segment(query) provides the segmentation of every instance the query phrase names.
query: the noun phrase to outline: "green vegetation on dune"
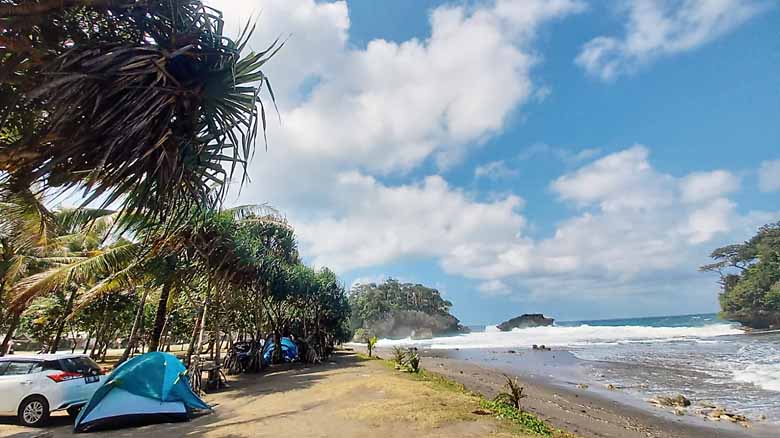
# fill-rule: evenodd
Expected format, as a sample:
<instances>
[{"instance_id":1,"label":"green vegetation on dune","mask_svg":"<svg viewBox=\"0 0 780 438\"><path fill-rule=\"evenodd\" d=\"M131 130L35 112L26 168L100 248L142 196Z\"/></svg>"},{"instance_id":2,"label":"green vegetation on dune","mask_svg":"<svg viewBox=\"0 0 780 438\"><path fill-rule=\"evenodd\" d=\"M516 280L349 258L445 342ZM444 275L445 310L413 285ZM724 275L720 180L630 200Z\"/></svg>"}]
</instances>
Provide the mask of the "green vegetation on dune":
<instances>
[{"instance_id":1,"label":"green vegetation on dune","mask_svg":"<svg viewBox=\"0 0 780 438\"><path fill-rule=\"evenodd\" d=\"M721 295L720 293L721 314L722 318L738 321L752 328L765 328L780 327L780 222L761 227L756 235L744 243L725 246L714 250L711 255L715 262L699 268L703 271L714 272L720 274Z\"/></svg>"},{"instance_id":2,"label":"green vegetation on dune","mask_svg":"<svg viewBox=\"0 0 780 438\"><path fill-rule=\"evenodd\" d=\"M355 285L350 292L349 299L352 311L351 326L356 332L356 339L374 335L381 337L403 338L408 337L428 337L439 334L455 332L463 330L457 319L449 313L452 303L442 298L439 291L420 284L402 283L394 279L389 279L380 284L371 283Z\"/></svg>"}]
</instances>

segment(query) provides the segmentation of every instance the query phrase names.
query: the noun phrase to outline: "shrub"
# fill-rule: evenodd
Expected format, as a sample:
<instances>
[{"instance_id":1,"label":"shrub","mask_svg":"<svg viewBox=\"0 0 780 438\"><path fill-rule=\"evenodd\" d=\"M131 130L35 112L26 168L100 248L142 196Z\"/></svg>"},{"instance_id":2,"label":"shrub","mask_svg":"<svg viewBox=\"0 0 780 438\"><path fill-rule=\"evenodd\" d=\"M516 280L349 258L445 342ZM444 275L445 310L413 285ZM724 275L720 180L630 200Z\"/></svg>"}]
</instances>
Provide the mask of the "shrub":
<instances>
[{"instance_id":1,"label":"shrub","mask_svg":"<svg viewBox=\"0 0 780 438\"><path fill-rule=\"evenodd\" d=\"M497 395L494 400L496 402L505 404L515 408L519 411L522 411L520 407L520 400L528 396L522 392L524 392L524 387L520 386L516 378L512 378L505 374L506 383L505 386L506 390Z\"/></svg>"},{"instance_id":2,"label":"shrub","mask_svg":"<svg viewBox=\"0 0 780 438\"><path fill-rule=\"evenodd\" d=\"M372 357L373 353L373 350L378 340L377 336L371 336L367 341L367 348L369 357Z\"/></svg>"},{"instance_id":3,"label":"shrub","mask_svg":"<svg viewBox=\"0 0 780 438\"><path fill-rule=\"evenodd\" d=\"M406 363L405 367L408 372L413 373L419 373L420 369L420 359L416 349L410 348L406 355Z\"/></svg>"},{"instance_id":4,"label":"shrub","mask_svg":"<svg viewBox=\"0 0 780 438\"><path fill-rule=\"evenodd\" d=\"M406 352L401 348L397 346L396 345L393 349L393 360L396 364L397 368L403 367L406 363Z\"/></svg>"}]
</instances>

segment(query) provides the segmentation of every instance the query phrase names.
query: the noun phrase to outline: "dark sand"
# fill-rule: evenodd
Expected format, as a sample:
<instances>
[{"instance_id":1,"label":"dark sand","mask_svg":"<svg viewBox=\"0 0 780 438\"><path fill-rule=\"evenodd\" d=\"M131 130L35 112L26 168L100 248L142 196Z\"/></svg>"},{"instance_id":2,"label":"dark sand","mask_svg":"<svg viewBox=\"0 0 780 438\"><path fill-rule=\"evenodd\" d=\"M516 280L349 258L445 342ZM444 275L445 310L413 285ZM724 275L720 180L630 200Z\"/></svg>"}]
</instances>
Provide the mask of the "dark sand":
<instances>
[{"instance_id":1,"label":"dark sand","mask_svg":"<svg viewBox=\"0 0 780 438\"><path fill-rule=\"evenodd\" d=\"M514 369L513 375L517 375L526 389L528 396L523 402L525 409L534 413L554 427L567 430L585 438L596 437L637 438L709 438L713 437L734 438L752 437L771 438L780 438L780 429L772 425L752 422L748 428L729 422L706 420L689 408L685 416L676 416L671 408L659 408L620 391L594 387L579 388L570 380L574 374L568 366L567 352L542 352L518 350L519 362L525 361L525 365ZM506 382L501 367L474 360L457 352L437 351L420 351L423 367L463 384L470 390L492 398ZM563 377L554 381L549 376L559 374ZM389 352L379 352L386 357L390 356ZM552 358L557 355L559 364Z\"/></svg>"}]
</instances>

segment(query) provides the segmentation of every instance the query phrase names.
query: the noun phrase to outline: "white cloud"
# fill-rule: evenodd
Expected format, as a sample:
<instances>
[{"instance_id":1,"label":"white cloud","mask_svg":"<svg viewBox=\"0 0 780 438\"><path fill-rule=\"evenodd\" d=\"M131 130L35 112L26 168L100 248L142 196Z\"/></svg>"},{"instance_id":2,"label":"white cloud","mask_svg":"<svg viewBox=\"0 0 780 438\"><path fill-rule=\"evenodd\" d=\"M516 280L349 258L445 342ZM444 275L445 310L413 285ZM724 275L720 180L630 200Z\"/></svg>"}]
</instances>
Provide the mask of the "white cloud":
<instances>
[{"instance_id":1,"label":"white cloud","mask_svg":"<svg viewBox=\"0 0 780 438\"><path fill-rule=\"evenodd\" d=\"M670 176L657 173L648 162L649 151L644 146L636 145L629 149L609 155L572 173L560 177L551 185L563 200L573 201L582 206L599 203L603 210L616 210L627 208L644 210L661 208L670 202L669 192L673 182Z\"/></svg>"},{"instance_id":2,"label":"white cloud","mask_svg":"<svg viewBox=\"0 0 780 438\"><path fill-rule=\"evenodd\" d=\"M370 41L365 48L355 48L348 43L349 17L345 2L324 3L307 0L269 0L264 2L257 34L252 37L253 47L260 48L278 34L292 34L287 44L267 66L273 84L281 83L279 101L283 103L283 127L270 133L273 147L295 148L294 153L315 155L340 167L358 168L371 173L407 172L432 156L442 166L448 166L460 159L467 149L501 130L508 115L522 104L529 102L542 87L535 86L530 73L539 58L531 46L539 27L550 21L582 10L585 6L579 0L529 1L521 3L505 0L473 7L460 6L440 6L430 14L431 33L429 38L395 42L378 39ZM253 1L213 0L209 3L223 9L233 28L237 26L255 6ZM309 93L301 93L300 85L313 77L317 81Z\"/></svg>"},{"instance_id":3,"label":"white cloud","mask_svg":"<svg viewBox=\"0 0 780 438\"><path fill-rule=\"evenodd\" d=\"M762 192L771 192L780 191L780 160L769 160L761 163L759 171L759 187Z\"/></svg>"},{"instance_id":4,"label":"white cloud","mask_svg":"<svg viewBox=\"0 0 780 438\"><path fill-rule=\"evenodd\" d=\"M694 244L697 244L709 241L716 234L730 231L732 227L734 212L736 205L724 198L718 198L711 203L690 213L686 230L689 235L689 241Z\"/></svg>"},{"instance_id":5,"label":"white cloud","mask_svg":"<svg viewBox=\"0 0 780 438\"><path fill-rule=\"evenodd\" d=\"M237 202L270 203L286 212L296 227L303 254L342 273L410 259L435 260L447 274L480 280L482 293L500 294L527 288L539 293L564 294L594 286L618 295L646 291L659 274L695 271L698 256L718 239L748 228L748 220L736 214L723 181L705 197L684 197L686 180L662 173L649 164L649 149L639 145L596 160L558 178L551 186L559 199L580 209L557 225L551 238L533 238L528 232L521 197L510 194L487 200L478 199L436 175L412 179L405 173L433 160L445 167L487 138L501 131L508 116L545 90L531 74L540 57L533 49L535 33L548 21L583 10L583 3L571 0L480 3L468 6L443 6L431 11L431 37L397 42L375 40L360 48L349 44L349 15L345 2L266 0L252 44L258 50L278 35L293 34L284 49L269 62L267 71L275 86L283 123L269 126L269 151L259 150L250 168L251 184L245 186ZM211 0L225 11L230 27L238 27L256 4L251 1ZM547 150L572 167L601 155L597 148L577 152L547 146Z\"/></svg>"},{"instance_id":6,"label":"white cloud","mask_svg":"<svg viewBox=\"0 0 780 438\"><path fill-rule=\"evenodd\" d=\"M505 283L500 280L493 280L484 282L478 286L479 292L487 296L503 296L511 294L511 290Z\"/></svg>"},{"instance_id":7,"label":"white cloud","mask_svg":"<svg viewBox=\"0 0 780 438\"><path fill-rule=\"evenodd\" d=\"M497 161L493 161L476 167L474 173L474 178L487 178L493 180L498 180L510 178L518 175L520 173L515 169L510 168L502 159Z\"/></svg>"},{"instance_id":8,"label":"white cloud","mask_svg":"<svg viewBox=\"0 0 780 438\"><path fill-rule=\"evenodd\" d=\"M525 222L516 210L522 206L522 199L512 196L491 202L478 202L471 199L463 192L449 186L440 176L430 176L420 183L388 188L373 178L354 172L338 175L338 186L343 195L341 204L332 206L336 214L295 222L304 254L314 254L314 264L326 264L338 270L346 270L392 262L405 257L422 257L445 258L454 252L484 244L493 245L522 230Z\"/></svg>"},{"instance_id":9,"label":"white cloud","mask_svg":"<svg viewBox=\"0 0 780 438\"><path fill-rule=\"evenodd\" d=\"M727 241L744 239L760 225L771 220L772 213L752 212L746 216L739 216L734 203L724 196L738 188L738 179L727 172L719 170L707 173L695 173L679 178L660 172L653 167L649 159L649 151L645 146L637 145L628 149L608 155L555 180L551 186L561 199L584 211L558 224L552 237L536 240L517 234L500 242L467 245L441 259L445 271L489 282L499 281L511 288L512 284L548 295L589 292L598 288L600 293L629 294L659 290L658 278L690 277L696 274L696 267L707 261L707 253L716 246Z\"/></svg>"},{"instance_id":10,"label":"white cloud","mask_svg":"<svg viewBox=\"0 0 780 438\"><path fill-rule=\"evenodd\" d=\"M682 199L686 202L696 202L719 197L739 190L740 182L740 178L731 173L723 170L708 172L699 172L690 174L680 182L680 186L682 193Z\"/></svg>"},{"instance_id":11,"label":"white cloud","mask_svg":"<svg viewBox=\"0 0 780 438\"><path fill-rule=\"evenodd\" d=\"M543 143L537 143L524 149L517 155L517 159L522 160L527 160L547 156L551 156L559 160L568 166L573 166L598 156L601 152L601 148L589 148L578 150L571 150L566 148L553 146Z\"/></svg>"},{"instance_id":12,"label":"white cloud","mask_svg":"<svg viewBox=\"0 0 780 438\"><path fill-rule=\"evenodd\" d=\"M763 0L629 0L626 5L627 19L625 34L622 38L599 36L585 44L576 59L576 63L585 69L587 73L605 80L611 80L620 75L633 72L642 66L662 57L693 50L714 40L738 27L769 6L770 2Z\"/></svg>"}]
</instances>

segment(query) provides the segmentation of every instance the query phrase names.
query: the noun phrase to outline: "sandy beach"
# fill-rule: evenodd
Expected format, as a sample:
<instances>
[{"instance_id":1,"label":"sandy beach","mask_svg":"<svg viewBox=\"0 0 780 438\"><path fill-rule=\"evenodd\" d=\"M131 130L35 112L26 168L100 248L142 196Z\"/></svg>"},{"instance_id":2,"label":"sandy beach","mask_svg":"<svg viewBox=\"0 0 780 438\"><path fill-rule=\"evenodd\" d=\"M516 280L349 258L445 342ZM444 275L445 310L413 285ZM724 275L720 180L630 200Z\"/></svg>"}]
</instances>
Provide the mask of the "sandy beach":
<instances>
[{"instance_id":1,"label":"sandy beach","mask_svg":"<svg viewBox=\"0 0 780 438\"><path fill-rule=\"evenodd\" d=\"M564 429L584 438L610 437L623 438L693 438L720 437L724 438L765 437L777 437L779 432L775 427L753 422L748 428L722 421L718 422L708 421L694 414L677 417L670 408L657 408L643 401L637 402L621 392L588 386L577 387L574 381L565 386L541 376L557 371L549 367L518 375L529 396L524 401L524 407L555 427ZM452 351L421 351L423 366L462 384L467 388L488 397L494 396L504 384L503 370L469 360L451 358ZM542 352L524 351L519 354L554 356L557 352ZM544 363L536 359L535 364Z\"/></svg>"},{"instance_id":2,"label":"sandy beach","mask_svg":"<svg viewBox=\"0 0 780 438\"><path fill-rule=\"evenodd\" d=\"M504 384L503 370L470 360L454 358L452 352L429 350L420 352L423 369L463 385L467 391L457 390L395 371L387 360L365 360L349 351L341 352L325 363L314 366L295 364L281 366L266 374L230 376L230 389L203 397L215 411L186 423L162 424L92 433L98 437L171 436L215 437L295 436L306 437L364 437L368 435L399 437L529 437L517 427L481 412L480 398L493 398ZM552 428L564 431L556 433L554 437L613 438L768 438L777 436L777 432L764 424L754 423L748 428L724 422L707 421L694 415L676 416L670 410L632 403L618 391L609 394L606 389L560 385L539 376L552 369L538 370L518 375L529 396L523 400L523 408L541 418ZM54 438L72 436L72 421L65 413L57 413L46 429L31 429L17 426L13 417L0 417L0 438ZM385 358L391 357L390 350L379 349L376 354ZM521 352L529 354L561 354L561 352Z\"/></svg>"},{"instance_id":3,"label":"sandy beach","mask_svg":"<svg viewBox=\"0 0 780 438\"><path fill-rule=\"evenodd\" d=\"M312 366L297 364L282 366L266 374L247 374L231 377L231 388L214 394L208 394L203 398L214 407L214 412L185 423L149 425L143 427L91 433L86 436L119 438L124 437L149 436L234 438L239 437L365 437L369 436L396 437L490 437L495 438L530 437L508 422L498 420L480 411L479 397L429 381L423 381L395 370L385 361L364 359L345 351L320 365ZM59 412L46 429L32 429L16 426L14 417L0 417L0 438L55 438L72 436L72 419Z\"/></svg>"}]
</instances>

